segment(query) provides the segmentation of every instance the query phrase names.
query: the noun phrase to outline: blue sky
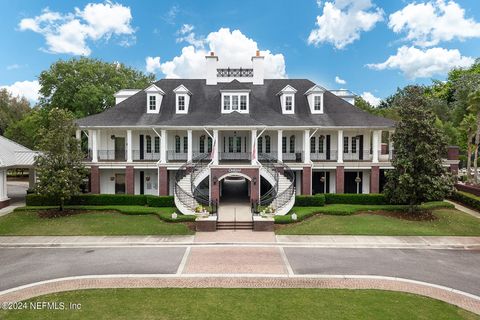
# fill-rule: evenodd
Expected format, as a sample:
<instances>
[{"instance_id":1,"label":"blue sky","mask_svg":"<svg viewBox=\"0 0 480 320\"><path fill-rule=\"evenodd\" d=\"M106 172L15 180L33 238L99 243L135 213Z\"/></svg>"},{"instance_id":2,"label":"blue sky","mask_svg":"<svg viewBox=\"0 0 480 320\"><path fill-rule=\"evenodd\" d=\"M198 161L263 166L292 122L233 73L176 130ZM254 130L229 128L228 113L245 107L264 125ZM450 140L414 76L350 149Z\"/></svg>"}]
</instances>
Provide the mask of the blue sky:
<instances>
[{"instance_id":1,"label":"blue sky","mask_svg":"<svg viewBox=\"0 0 480 320\"><path fill-rule=\"evenodd\" d=\"M308 78L329 89L347 88L358 94L364 94L374 102L374 97L383 98L393 93L397 88L410 83L430 83L431 79L444 79L449 68L453 66L468 66L480 53L480 0L428 1L335 0L328 1L261 1L257 0L231 1L114 1L110 2L80 1L12 1L0 0L0 28L3 40L0 52L0 86L5 86L15 94L23 94L35 101L36 77L56 60L85 55L107 61L118 61L144 71L147 67L146 60L150 56L148 70L154 72L158 78L180 76L198 77L203 71L201 57L213 47L223 63L235 65L248 60L258 47L267 57L269 75L293 78ZM226 54L233 51L244 56Z\"/></svg>"}]
</instances>

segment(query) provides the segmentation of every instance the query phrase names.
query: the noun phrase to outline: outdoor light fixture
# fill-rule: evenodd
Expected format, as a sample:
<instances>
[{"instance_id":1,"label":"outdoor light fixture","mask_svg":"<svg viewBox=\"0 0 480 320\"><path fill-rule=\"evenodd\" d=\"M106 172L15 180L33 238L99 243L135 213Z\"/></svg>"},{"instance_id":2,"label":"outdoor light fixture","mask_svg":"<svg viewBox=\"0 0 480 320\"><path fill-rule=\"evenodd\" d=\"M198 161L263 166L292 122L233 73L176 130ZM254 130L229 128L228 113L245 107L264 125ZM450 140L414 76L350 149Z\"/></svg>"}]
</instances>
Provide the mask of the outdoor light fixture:
<instances>
[{"instance_id":1,"label":"outdoor light fixture","mask_svg":"<svg viewBox=\"0 0 480 320\"><path fill-rule=\"evenodd\" d=\"M358 175L355 179L356 184L357 183L360 183L361 181L361 179Z\"/></svg>"},{"instance_id":2,"label":"outdoor light fixture","mask_svg":"<svg viewBox=\"0 0 480 320\"><path fill-rule=\"evenodd\" d=\"M321 183L325 182L325 176L323 176L320 178L320 182L323 182Z\"/></svg>"},{"instance_id":3,"label":"outdoor light fixture","mask_svg":"<svg viewBox=\"0 0 480 320\"><path fill-rule=\"evenodd\" d=\"M213 178L213 184L216 185L218 181L218 179L215 175Z\"/></svg>"},{"instance_id":4,"label":"outdoor light fixture","mask_svg":"<svg viewBox=\"0 0 480 320\"><path fill-rule=\"evenodd\" d=\"M150 181L150 176L147 176L145 179L147 182Z\"/></svg>"},{"instance_id":5,"label":"outdoor light fixture","mask_svg":"<svg viewBox=\"0 0 480 320\"><path fill-rule=\"evenodd\" d=\"M112 176L111 178L110 176L110 181L114 181L115 179L116 178Z\"/></svg>"},{"instance_id":6,"label":"outdoor light fixture","mask_svg":"<svg viewBox=\"0 0 480 320\"><path fill-rule=\"evenodd\" d=\"M257 177L253 177L253 184L256 185L257 181Z\"/></svg>"},{"instance_id":7,"label":"outdoor light fixture","mask_svg":"<svg viewBox=\"0 0 480 320\"><path fill-rule=\"evenodd\" d=\"M111 135L110 139L111 138L113 141L115 139L115 135Z\"/></svg>"}]
</instances>

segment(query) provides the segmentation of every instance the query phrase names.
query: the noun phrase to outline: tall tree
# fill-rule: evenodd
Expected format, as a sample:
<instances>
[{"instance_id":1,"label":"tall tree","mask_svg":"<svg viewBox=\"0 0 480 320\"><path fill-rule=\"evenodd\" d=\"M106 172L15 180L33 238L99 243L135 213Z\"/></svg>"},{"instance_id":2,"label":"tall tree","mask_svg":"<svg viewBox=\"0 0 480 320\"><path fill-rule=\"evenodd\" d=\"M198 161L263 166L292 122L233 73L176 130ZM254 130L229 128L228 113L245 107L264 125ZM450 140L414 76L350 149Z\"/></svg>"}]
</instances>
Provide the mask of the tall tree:
<instances>
[{"instance_id":1,"label":"tall tree","mask_svg":"<svg viewBox=\"0 0 480 320\"><path fill-rule=\"evenodd\" d=\"M44 120L47 113L46 109L41 109L36 107L22 119L9 125L7 129L4 134L4 136L18 143L23 145L28 148L36 150L38 148L38 144L41 137L39 134L39 130L43 125Z\"/></svg>"},{"instance_id":2,"label":"tall tree","mask_svg":"<svg viewBox=\"0 0 480 320\"><path fill-rule=\"evenodd\" d=\"M468 99L469 103L468 110L474 114L475 114L477 123L477 129L475 135L475 142L474 165L474 179L475 183L478 183L478 147L480 143L480 88L476 88L478 89L469 94Z\"/></svg>"},{"instance_id":3,"label":"tall tree","mask_svg":"<svg viewBox=\"0 0 480 320\"><path fill-rule=\"evenodd\" d=\"M136 89L143 89L149 85L154 79L154 75L148 75L119 63L108 63L96 59L86 58L78 58L65 61L60 60L50 66L49 70L42 72L39 77L39 82L41 86L40 93L41 94L40 101L41 106L49 108L63 108L72 112L76 118L83 117L101 112L115 104L114 93L121 89L129 88Z\"/></svg>"},{"instance_id":4,"label":"tall tree","mask_svg":"<svg viewBox=\"0 0 480 320\"><path fill-rule=\"evenodd\" d=\"M472 114L468 114L463 120L460 125L460 129L462 133L464 142L466 146L467 152L467 182L471 182L471 163L472 153L475 148L475 153L478 153L478 145L475 146L474 142L473 142L476 135L477 129L477 122L476 117Z\"/></svg>"},{"instance_id":5,"label":"tall tree","mask_svg":"<svg viewBox=\"0 0 480 320\"><path fill-rule=\"evenodd\" d=\"M39 181L35 187L35 191L40 194L47 195L59 200L60 207L60 211L63 211L65 202L69 200L72 196L80 192L80 187L87 172L82 162L84 154L80 149L79 141L75 138L76 127L73 121L73 115L68 111L54 108L49 111L47 116L45 126L39 130L42 138L39 144L39 148L42 152L36 159Z\"/></svg>"},{"instance_id":6,"label":"tall tree","mask_svg":"<svg viewBox=\"0 0 480 320\"><path fill-rule=\"evenodd\" d=\"M29 101L24 98L16 97L12 96L6 89L0 89L0 135L3 135L8 127L21 119L25 116L30 112L30 105Z\"/></svg>"},{"instance_id":7,"label":"tall tree","mask_svg":"<svg viewBox=\"0 0 480 320\"><path fill-rule=\"evenodd\" d=\"M446 146L443 135L435 124L436 118L424 93L425 89L419 86L409 86L403 89L402 95L396 97L393 103L401 119L397 123L395 132L392 137L394 142L395 158L391 161L394 168L387 173L387 182L385 188L385 194L390 202L409 204L411 213L418 211L418 205L425 201L442 200L453 188L452 181L442 163L442 156L446 150Z\"/></svg>"}]
</instances>

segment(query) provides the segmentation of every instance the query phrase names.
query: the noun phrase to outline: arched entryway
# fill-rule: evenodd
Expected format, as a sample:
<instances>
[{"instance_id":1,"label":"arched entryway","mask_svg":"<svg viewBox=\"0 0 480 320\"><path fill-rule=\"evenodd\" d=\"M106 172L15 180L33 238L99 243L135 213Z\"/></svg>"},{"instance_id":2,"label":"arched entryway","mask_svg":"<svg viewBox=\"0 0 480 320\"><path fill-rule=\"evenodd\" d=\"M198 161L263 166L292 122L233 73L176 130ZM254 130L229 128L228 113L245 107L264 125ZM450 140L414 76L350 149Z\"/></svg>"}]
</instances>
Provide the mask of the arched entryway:
<instances>
[{"instance_id":1,"label":"arched entryway","mask_svg":"<svg viewBox=\"0 0 480 320\"><path fill-rule=\"evenodd\" d=\"M211 168L211 200L218 202L218 217L219 221L252 221L251 207L252 203L258 201L259 193L259 184L258 169L254 170L250 168L247 169Z\"/></svg>"}]
</instances>

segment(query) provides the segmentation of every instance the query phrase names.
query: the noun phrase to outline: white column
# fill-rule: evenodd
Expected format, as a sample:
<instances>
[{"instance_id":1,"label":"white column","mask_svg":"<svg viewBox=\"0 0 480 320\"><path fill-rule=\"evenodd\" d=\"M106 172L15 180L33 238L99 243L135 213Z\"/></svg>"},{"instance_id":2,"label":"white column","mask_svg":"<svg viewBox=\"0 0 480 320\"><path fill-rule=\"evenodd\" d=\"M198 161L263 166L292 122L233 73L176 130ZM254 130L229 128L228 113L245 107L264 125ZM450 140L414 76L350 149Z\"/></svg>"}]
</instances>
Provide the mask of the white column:
<instances>
[{"instance_id":1,"label":"white column","mask_svg":"<svg viewBox=\"0 0 480 320\"><path fill-rule=\"evenodd\" d=\"M193 141L192 130L187 130L187 143L188 147L187 154L187 161L192 161L193 157L193 151L192 149L193 145Z\"/></svg>"},{"instance_id":2,"label":"white column","mask_svg":"<svg viewBox=\"0 0 480 320\"><path fill-rule=\"evenodd\" d=\"M251 164L253 165L257 163L258 155L257 136L257 130L251 130Z\"/></svg>"},{"instance_id":3,"label":"white column","mask_svg":"<svg viewBox=\"0 0 480 320\"><path fill-rule=\"evenodd\" d=\"M219 156L218 158L219 152L219 147L220 149L219 140L218 130L213 130L213 140L212 157L212 161L213 165L218 165L219 161Z\"/></svg>"},{"instance_id":4,"label":"white column","mask_svg":"<svg viewBox=\"0 0 480 320\"><path fill-rule=\"evenodd\" d=\"M283 134L282 130L278 130L277 133L277 158L279 162L282 162L282 134Z\"/></svg>"},{"instance_id":5,"label":"white column","mask_svg":"<svg viewBox=\"0 0 480 320\"><path fill-rule=\"evenodd\" d=\"M373 131L372 146L372 162L374 163L378 163L379 157L379 145L381 133L382 132L378 130L374 130L376 131Z\"/></svg>"},{"instance_id":6,"label":"white column","mask_svg":"<svg viewBox=\"0 0 480 320\"><path fill-rule=\"evenodd\" d=\"M304 162L305 164L309 164L310 162L310 130L305 130L304 133L304 139L303 137L304 146L303 151L304 149Z\"/></svg>"},{"instance_id":7,"label":"white column","mask_svg":"<svg viewBox=\"0 0 480 320\"><path fill-rule=\"evenodd\" d=\"M337 159L337 163L343 163L343 130L338 130L337 139L337 153L338 151Z\"/></svg>"},{"instance_id":8,"label":"white column","mask_svg":"<svg viewBox=\"0 0 480 320\"><path fill-rule=\"evenodd\" d=\"M132 151L132 130L127 130L127 162L133 162Z\"/></svg>"},{"instance_id":9,"label":"white column","mask_svg":"<svg viewBox=\"0 0 480 320\"><path fill-rule=\"evenodd\" d=\"M81 139L81 130L76 130L76 139L80 141Z\"/></svg>"},{"instance_id":10,"label":"white column","mask_svg":"<svg viewBox=\"0 0 480 320\"><path fill-rule=\"evenodd\" d=\"M160 149L160 162L162 163L166 163L167 161L167 140L168 142L167 131L165 130L161 130L161 135L160 139L161 144Z\"/></svg>"},{"instance_id":11,"label":"white column","mask_svg":"<svg viewBox=\"0 0 480 320\"><path fill-rule=\"evenodd\" d=\"M6 182L7 170L0 170L0 201L2 201L8 199L7 197Z\"/></svg>"},{"instance_id":12,"label":"white column","mask_svg":"<svg viewBox=\"0 0 480 320\"><path fill-rule=\"evenodd\" d=\"M92 143L92 149L91 147L92 153L92 162L98 162L98 157L97 140L97 130L91 130L90 137L91 135Z\"/></svg>"}]
</instances>

